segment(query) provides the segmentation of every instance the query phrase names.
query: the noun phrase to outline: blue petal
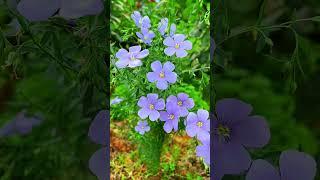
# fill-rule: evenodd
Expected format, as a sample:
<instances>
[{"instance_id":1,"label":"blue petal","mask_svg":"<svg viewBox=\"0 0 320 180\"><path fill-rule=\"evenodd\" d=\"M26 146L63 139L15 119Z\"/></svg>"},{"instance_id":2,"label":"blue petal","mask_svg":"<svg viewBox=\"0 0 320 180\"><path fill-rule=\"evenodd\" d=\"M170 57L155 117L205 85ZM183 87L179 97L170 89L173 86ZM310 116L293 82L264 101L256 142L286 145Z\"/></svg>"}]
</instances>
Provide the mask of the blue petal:
<instances>
[{"instance_id":1,"label":"blue petal","mask_svg":"<svg viewBox=\"0 0 320 180\"><path fill-rule=\"evenodd\" d=\"M76 0L63 0L61 4L61 8L59 12L59 15L65 18L69 19L73 19L88 15L94 15L98 14L102 12L104 8L103 4L101 0L80 0L82 1Z\"/></svg>"},{"instance_id":2,"label":"blue petal","mask_svg":"<svg viewBox=\"0 0 320 180\"><path fill-rule=\"evenodd\" d=\"M46 20L54 14L59 9L60 5L60 0L21 0L17 7L17 9L21 15L31 21L42 21Z\"/></svg>"}]
</instances>

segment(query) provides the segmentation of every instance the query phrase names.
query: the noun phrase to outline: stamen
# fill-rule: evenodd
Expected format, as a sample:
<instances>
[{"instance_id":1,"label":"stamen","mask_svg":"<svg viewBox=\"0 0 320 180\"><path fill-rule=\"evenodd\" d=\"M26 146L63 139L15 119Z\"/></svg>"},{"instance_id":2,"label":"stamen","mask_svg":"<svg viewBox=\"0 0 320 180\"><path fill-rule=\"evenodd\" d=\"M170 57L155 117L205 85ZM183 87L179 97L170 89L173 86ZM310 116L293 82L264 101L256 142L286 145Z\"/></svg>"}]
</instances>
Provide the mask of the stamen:
<instances>
[{"instance_id":1,"label":"stamen","mask_svg":"<svg viewBox=\"0 0 320 180\"><path fill-rule=\"evenodd\" d=\"M175 117L172 113L170 116L169 114L169 119L173 120Z\"/></svg>"},{"instance_id":2,"label":"stamen","mask_svg":"<svg viewBox=\"0 0 320 180\"><path fill-rule=\"evenodd\" d=\"M177 43L175 45L176 50L177 49L181 46Z\"/></svg>"},{"instance_id":3,"label":"stamen","mask_svg":"<svg viewBox=\"0 0 320 180\"><path fill-rule=\"evenodd\" d=\"M150 110L154 110L154 105L152 104L150 104L149 107Z\"/></svg>"},{"instance_id":4,"label":"stamen","mask_svg":"<svg viewBox=\"0 0 320 180\"><path fill-rule=\"evenodd\" d=\"M182 106L182 101L178 101L177 105L178 104L180 106Z\"/></svg>"},{"instance_id":5,"label":"stamen","mask_svg":"<svg viewBox=\"0 0 320 180\"><path fill-rule=\"evenodd\" d=\"M197 125L198 127L202 127L203 126L203 122L199 121L198 120Z\"/></svg>"},{"instance_id":6,"label":"stamen","mask_svg":"<svg viewBox=\"0 0 320 180\"><path fill-rule=\"evenodd\" d=\"M164 78L165 76L164 72L160 72L159 76L160 78Z\"/></svg>"}]
</instances>

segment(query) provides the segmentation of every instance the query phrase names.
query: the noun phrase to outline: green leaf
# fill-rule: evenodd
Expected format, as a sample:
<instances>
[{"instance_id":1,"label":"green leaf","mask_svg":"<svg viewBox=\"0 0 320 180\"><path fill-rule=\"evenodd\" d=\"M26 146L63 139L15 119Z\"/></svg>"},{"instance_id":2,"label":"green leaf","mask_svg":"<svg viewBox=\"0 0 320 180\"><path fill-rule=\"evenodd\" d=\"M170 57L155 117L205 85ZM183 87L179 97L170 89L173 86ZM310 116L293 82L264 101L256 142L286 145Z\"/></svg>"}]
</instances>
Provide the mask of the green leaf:
<instances>
[{"instance_id":1,"label":"green leaf","mask_svg":"<svg viewBox=\"0 0 320 180\"><path fill-rule=\"evenodd\" d=\"M311 20L316 22L320 22L320 16L314 16L316 17L312 17Z\"/></svg>"}]
</instances>

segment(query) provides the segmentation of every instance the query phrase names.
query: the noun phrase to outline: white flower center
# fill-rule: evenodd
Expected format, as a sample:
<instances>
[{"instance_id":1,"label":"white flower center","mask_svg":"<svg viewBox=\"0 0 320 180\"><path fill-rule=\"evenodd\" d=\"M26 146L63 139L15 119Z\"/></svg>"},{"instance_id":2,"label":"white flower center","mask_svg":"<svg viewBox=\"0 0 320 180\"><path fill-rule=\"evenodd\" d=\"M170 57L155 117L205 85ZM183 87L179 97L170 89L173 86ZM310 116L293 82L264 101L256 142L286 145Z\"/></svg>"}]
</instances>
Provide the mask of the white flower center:
<instances>
[{"instance_id":1,"label":"white flower center","mask_svg":"<svg viewBox=\"0 0 320 180\"><path fill-rule=\"evenodd\" d=\"M178 101L177 105L178 104L180 106L182 106L183 102L182 104L182 101Z\"/></svg>"},{"instance_id":2,"label":"white flower center","mask_svg":"<svg viewBox=\"0 0 320 180\"><path fill-rule=\"evenodd\" d=\"M181 47L180 46L177 42L175 45L176 50L177 49Z\"/></svg>"},{"instance_id":3,"label":"white flower center","mask_svg":"<svg viewBox=\"0 0 320 180\"><path fill-rule=\"evenodd\" d=\"M171 115L168 115L169 119L173 120L175 117L172 113Z\"/></svg>"},{"instance_id":4,"label":"white flower center","mask_svg":"<svg viewBox=\"0 0 320 180\"><path fill-rule=\"evenodd\" d=\"M150 110L154 110L154 105L152 104L150 104L149 107Z\"/></svg>"}]
</instances>

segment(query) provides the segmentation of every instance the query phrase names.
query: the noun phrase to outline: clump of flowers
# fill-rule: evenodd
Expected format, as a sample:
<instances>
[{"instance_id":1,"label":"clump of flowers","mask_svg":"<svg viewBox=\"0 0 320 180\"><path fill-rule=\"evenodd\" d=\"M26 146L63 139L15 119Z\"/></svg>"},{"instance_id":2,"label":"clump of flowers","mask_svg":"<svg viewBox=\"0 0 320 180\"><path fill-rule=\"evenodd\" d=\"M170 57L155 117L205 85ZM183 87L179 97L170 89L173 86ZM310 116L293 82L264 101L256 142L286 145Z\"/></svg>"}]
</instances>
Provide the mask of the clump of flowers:
<instances>
[{"instance_id":1,"label":"clump of flowers","mask_svg":"<svg viewBox=\"0 0 320 180\"><path fill-rule=\"evenodd\" d=\"M135 131L141 135L146 135L153 128L152 124L157 124L163 127L164 132L169 133L177 132L179 130L185 129L190 137L198 138L199 144L195 150L196 155L203 158L205 163L208 165L210 164L210 133L209 112L205 110L201 109L197 111L197 114L191 112L195 105L194 101L186 92L180 92L177 94L173 94L168 91L179 79L178 72L176 70L175 60L161 59L161 57L157 57L157 59L151 59L151 63L150 65L151 71L147 72L144 77L147 81L146 86L151 87L147 92L146 96L141 96L137 102L137 106L139 107L137 114L140 118L135 127ZM192 49L192 42L186 39L186 35L182 34L176 34L176 25L172 22L168 31L169 23L168 18L162 18L159 23L157 29L162 40L160 47L163 43L162 53L167 56L172 56L175 54L177 58L182 58L188 55L187 51ZM139 30L136 34L141 41L147 45L152 46L152 42L156 35L152 30L151 22L149 16L143 16L138 12L136 11L130 16ZM135 48L135 51L129 48L129 52L124 49L120 49L115 56L120 60L116 62L116 66L120 68L130 67L134 68L141 65L141 69L150 67L143 67L141 59L150 54L140 52L141 48ZM149 127L148 119L152 122ZM146 63L147 65L150 57L148 57ZM137 61L132 64L132 60ZM143 53L142 57L139 53Z\"/></svg>"}]
</instances>

